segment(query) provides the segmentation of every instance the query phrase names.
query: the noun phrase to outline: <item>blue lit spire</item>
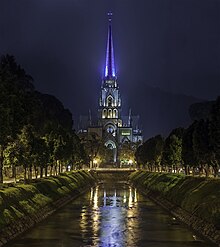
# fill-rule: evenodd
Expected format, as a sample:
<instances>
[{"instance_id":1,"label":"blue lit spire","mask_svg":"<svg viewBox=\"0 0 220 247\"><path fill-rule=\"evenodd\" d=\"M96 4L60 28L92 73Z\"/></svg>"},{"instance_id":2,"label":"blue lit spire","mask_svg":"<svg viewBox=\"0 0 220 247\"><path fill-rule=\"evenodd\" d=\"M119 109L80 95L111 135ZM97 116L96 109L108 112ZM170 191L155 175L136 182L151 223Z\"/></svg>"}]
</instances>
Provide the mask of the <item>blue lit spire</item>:
<instances>
[{"instance_id":1,"label":"blue lit spire","mask_svg":"<svg viewBox=\"0 0 220 247\"><path fill-rule=\"evenodd\" d=\"M106 53L105 76L107 78L108 78L112 79L116 77L115 67L114 54L113 44L112 31L112 14L110 11L108 14L109 25L108 32L107 48Z\"/></svg>"}]
</instances>

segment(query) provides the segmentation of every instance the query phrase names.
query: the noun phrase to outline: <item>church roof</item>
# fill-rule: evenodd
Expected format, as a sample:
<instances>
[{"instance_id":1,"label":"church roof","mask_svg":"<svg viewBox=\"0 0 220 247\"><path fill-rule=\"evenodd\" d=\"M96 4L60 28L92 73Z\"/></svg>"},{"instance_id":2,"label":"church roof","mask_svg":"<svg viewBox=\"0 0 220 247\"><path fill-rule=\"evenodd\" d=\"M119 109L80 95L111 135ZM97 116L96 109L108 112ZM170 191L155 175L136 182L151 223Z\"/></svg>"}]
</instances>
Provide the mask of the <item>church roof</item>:
<instances>
[{"instance_id":1,"label":"church roof","mask_svg":"<svg viewBox=\"0 0 220 247\"><path fill-rule=\"evenodd\" d=\"M125 115L121 116L122 121L123 123L123 127L132 127L134 131L135 130L138 130L140 126L140 119L139 115L123 116Z\"/></svg>"}]
</instances>

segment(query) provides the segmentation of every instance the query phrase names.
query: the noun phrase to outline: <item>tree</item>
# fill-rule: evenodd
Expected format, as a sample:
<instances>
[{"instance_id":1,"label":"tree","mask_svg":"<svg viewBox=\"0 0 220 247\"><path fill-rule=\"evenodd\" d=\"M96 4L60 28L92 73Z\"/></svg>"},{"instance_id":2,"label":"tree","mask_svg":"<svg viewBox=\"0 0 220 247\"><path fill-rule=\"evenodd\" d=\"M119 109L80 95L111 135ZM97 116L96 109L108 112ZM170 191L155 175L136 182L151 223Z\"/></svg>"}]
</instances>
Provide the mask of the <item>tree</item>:
<instances>
[{"instance_id":1,"label":"tree","mask_svg":"<svg viewBox=\"0 0 220 247\"><path fill-rule=\"evenodd\" d=\"M157 170L159 171L160 169L162 154L164 144L164 140L161 135L158 135L149 139L140 146L138 147L136 152L135 155L138 165L143 164L144 166L148 165L147 166L150 171Z\"/></svg>"},{"instance_id":2,"label":"tree","mask_svg":"<svg viewBox=\"0 0 220 247\"><path fill-rule=\"evenodd\" d=\"M89 133L87 137L83 140L85 147L85 148L87 151L88 156L91 163L91 168L94 168L94 161L96 158L100 149L103 144L103 143L101 139L96 133L92 132L90 133Z\"/></svg>"},{"instance_id":3,"label":"tree","mask_svg":"<svg viewBox=\"0 0 220 247\"><path fill-rule=\"evenodd\" d=\"M195 123L192 123L184 132L182 142L182 157L184 165L185 174L188 175L189 175L190 171L190 167L192 167L195 172L196 166L196 160L194 151L193 146L193 135L195 128Z\"/></svg>"},{"instance_id":4,"label":"tree","mask_svg":"<svg viewBox=\"0 0 220 247\"><path fill-rule=\"evenodd\" d=\"M209 174L210 167L211 163L211 150L209 138L209 134L208 129L209 131L209 126L208 122L202 119L198 121L195 121L194 126L194 130L192 135L193 145L193 150L196 164L200 171L200 173L203 173L203 169L204 170L207 177Z\"/></svg>"},{"instance_id":5,"label":"tree","mask_svg":"<svg viewBox=\"0 0 220 247\"><path fill-rule=\"evenodd\" d=\"M71 159L72 165L72 169L75 165L76 168L81 168L83 164L88 164L89 162L89 158L85 150L85 148L83 144L78 136L78 134L77 136L74 130L72 133L72 155Z\"/></svg>"},{"instance_id":6,"label":"tree","mask_svg":"<svg viewBox=\"0 0 220 247\"><path fill-rule=\"evenodd\" d=\"M38 175L38 168L40 168L40 176L42 179L43 175L43 169L45 169L45 176L47 176L47 169L49 161L49 151L45 138L37 136L34 136L33 144L32 149L32 159L35 172L35 176L37 179Z\"/></svg>"},{"instance_id":7,"label":"tree","mask_svg":"<svg viewBox=\"0 0 220 247\"><path fill-rule=\"evenodd\" d=\"M40 169L40 176L43 176L43 169L47 177L47 169L50 164L52 175L54 166L57 174L57 165L60 173L63 166L73 162L81 165L84 162L88 162L84 147L77 136L72 130L72 123L73 125L72 115L69 110L65 109L60 101L53 96L40 93L34 90L33 80L15 61L13 56L6 55L1 58L0 65L0 155L0 183L3 182L3 164L14 167L19 164L24 167L24 178L27 179L27 172L30 179L32 178L32 168L35 167L35 176L37 177L39 167ZM93 145L93 152L96 153L95 149Z\"/></svg>"},{"instance_id":8,"label":"tree","mask_svg":"<svg viewBox=\"0 0 220 247\"><path fill-rule=\"evenodd\" d=\"M33 156L34 150L33 152L34 139L33 126L29 125L25 125L22 129L21 132L22 133L18 135L18 138L21 149L20 149L22 153L21 159L20 161L23 166L24 170L24 179L26 182L27 178L27 171L28 173L28 179L32 179L32 172Z\"/></svg>"},{"instance_id":9,"label":"tree","mask_svg":"<svg viewBox=\"0 0 220 247\"><path fill-rule=\"evenodd\" d=\"M220 97L218 97L216 101L213 105L210 116L209 129L209 133L210 147L212 151L212 156L211 154L212 160L212 166L214 166L215 176L217 175L217 170L219 169L220 159Z\"/></svg>"},{"instance_id":10,"label":"tree","mask_svg":"<svg viewBox=\"0 0 220 247\"><path fill-rule=\"evenodd\" d=\"M164 146L164 140L161 135L157 135L155 138L155 146L154 159L155 165L157 170L160 171L161 169L162 154Z\"/></svg>"},{"instance_id":11,"label":"tree","mask_svg":"<svg viewBox=\"0 0 220 247\"><path fill-rule=\"evenodd\" d=\"M134 144L135 143L130 142L126 142L124 143L120 146L119 153L119 159L122 163L122 161L126 163L130 163L128 162L131 161L133 162L135 158L135 148L136 148Z\"/></svg>"},{"instance_id":12,"label":"tree","mask_svg":"<svg viewBox=\"0 0 220 247\"><path fill-rule=\"evenodd\" d=\"M17 65L13 56L6 55L1 57L0 64L0 123L1 127L0 136L0 183L4 182L3 181L3 174L2 174L4 159L3 153L8 143L11 139L15 138L18 133L24 124L26 119L25 115L24 107L27 106L26 101L27 92L28 93L33 91L32 78L26 74L24 70L18 65Z\"/></svg>"},{"instance_id":13,"label":"tree","mask_svg":"<svg viewBox=\"0 0 220 247\"><path fill-rule=\"evenodd\" d=\"M162 163L165 168L166 171L170 171L179 172L179 171L182 167L182 162L183 164L182 157L182 141L183 133L184 129L182 128L176 128L178 129L174 129L167 138L166 138L163 152Z\"/></svg>"},{"instance_id":14,"label":"tree","mask_svg":"<svg viewBox=\"0 0 220 247\"><path fill-rule=\"evenodd\" d=\"M141 166L144 166L144 168L147 162L147 155L145 151L146 150L147 142L145 142L141 145L137 147L139 148L136 149L135 155L135 159L137 163L137 165L140 169Z\"/></svg>"},{"instance_id":15,"label":"tree","mask_svg":"<svg viewBox=\"0 0 220 247\"><path fill-rule=\"evenodd\" d=\"M14 178L16 182L16 174L17 176L16 170L16 166L17 168L20 164L21 157L21 153L20 146L18 140L16 140L8 143L7 147L5 149L3 154L4 158L4 164L3 162L4 168L9 167L7 168L11 168L12 172L12 178Z\"/></svg>"},{"instance_id":16,"label":"tree","mask_svg":"<svg viewBox=\"0 0 220 247\"><path fill-rule=\"evenodd\" d=\"M0 105L0 123L1 127L0 134L0 183L3 183L3 171L4 155L4 151L6 147L9 140L9 139L11 132L11 127L9 119L9 111L6 107L5 109L4 106ZM1 98L1 94L0 96Z\"/></svg>"}]
</instances>

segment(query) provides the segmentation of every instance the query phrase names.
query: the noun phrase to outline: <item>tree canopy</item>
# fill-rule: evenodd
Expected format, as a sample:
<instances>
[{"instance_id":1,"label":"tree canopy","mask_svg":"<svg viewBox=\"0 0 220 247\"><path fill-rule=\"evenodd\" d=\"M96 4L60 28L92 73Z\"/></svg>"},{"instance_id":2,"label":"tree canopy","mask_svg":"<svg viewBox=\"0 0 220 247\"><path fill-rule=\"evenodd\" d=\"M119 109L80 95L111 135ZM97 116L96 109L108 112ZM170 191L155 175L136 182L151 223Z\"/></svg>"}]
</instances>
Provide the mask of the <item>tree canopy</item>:
<instances>
[{"instance_id":1,"label":"tree canopy","mask_svg":"<svg viewBox=\"0 0 220 247\"><path fill-rule=\"evenodd\" d=\"M72 129L73 124L72 115L68 109L65 109L62 103L58 99L51 95L41 93L35 90L33 83L33 78L27 74L24 69L17 64L13 56L6 55L1 57L0 62L0 152L0 184L3 180L3 165L12 167L20 165L24 167L25 178L28 169L28 177L32 178L32 172L33 166L37 170L40 168L41 177L44 169L47 176L47 169L50 165L51 170L61 170L62 165L70 164L71 167L75 167L73 163L81 164L86 162L86 156L79 138Z\"/></svg>"},{"instance_id":2,"label":"tree canopy","mask_svg":"<svg viewBox=\"0 0 220 247\"><path fill-rule=\"evenodd\" d=\"M203 113L207 113L206 103L198 104L190 108L191 113L193 111L199 112L195 109L199 108L200 112L193 123L187 129L179 128L174 129L165 140L161 153L162 159L160 163L160 170L163 170L167 172L177 172L184 171L187 176L190 173L203 175L204 173L207 177L210 173L216 177L220 167L220 96L217 100L208 104L208 115ZM157 169L156 160L154 155L156 151L155 140L157 140L158 136L151 138L139 146L135 154L136 159L139 165L153 164L154 168L152 169Z\"/></svg>"}]
</instances>

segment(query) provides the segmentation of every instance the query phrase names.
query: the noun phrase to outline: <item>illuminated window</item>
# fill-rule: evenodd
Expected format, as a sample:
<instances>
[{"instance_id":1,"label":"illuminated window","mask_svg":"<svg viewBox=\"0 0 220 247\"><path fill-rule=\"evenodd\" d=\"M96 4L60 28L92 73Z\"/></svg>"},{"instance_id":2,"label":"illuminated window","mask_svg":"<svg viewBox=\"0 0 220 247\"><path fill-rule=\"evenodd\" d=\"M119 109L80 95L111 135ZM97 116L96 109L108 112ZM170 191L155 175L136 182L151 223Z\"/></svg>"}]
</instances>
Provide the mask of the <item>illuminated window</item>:
<instances>
[{"instance_id":1,"label":"illuminated window","mask_svg":"<svg viewBox=\"0 0 220 247\"><path fill-rule=\"evenodd\" d=\"M108 111L108 118L112 118L112 110L110 108Z\"/></svg>"},{"instance_id":2,"label":"illuminated window","mask_svg":"<svg viewBox=\"0 0 220 247\"><path fill-rule=\"evenodd\" d=\"M108 133L113 135L114 137L116 135L115 126L111 124L108 124L105 128Z\"/></svg>"},{"instance_id":3,"label":"illuminated window","mask_svg":"<svg viewBox=\"0 0 220 247\"><path fill-rule=\"evenodd\" d=\"M105 109L103 109L102 116L102 118L106 118L107 116L107 110Z\"/></svg>"},{"instance_id":4,"label":"illuminated window","mask_svg":"<svg viewBox=\"0 0 220 247\"><path fill-rule=\"evenodd\" d=\"M118 118L118 113L117 109L114 109L113 112L113 118Z\"/></svg>"},{"instance_id":5,"label":"illuminated window","mask_svg":"<svg viewBox=\"0 0 220 247\"><path fill-rule=\"evenodd\" d=\"M121 132L122 136L130 136L131 134L130 130L124 130Z\"/></svg>"},{"instance_id":6,"label":"illuminated window","mask_svg":"<svg viewBox=\"0 0 220 247\"><path fill-rule=\"evenodd\" d=\"M108 107L112 107L112 104L113 100L112 96L108 96L107 101L107 105Z\"/></svg>"},{"instance_id":7,"label":"illuminated window","mask_svg":"<svg viewBox=\"0 0 220 247\"><path fill-rule=\"evenodd\" d=\"M114 130L113 126L109 125L107 128L107 132L113 134Z\"/></svg>"}]
</instances>

